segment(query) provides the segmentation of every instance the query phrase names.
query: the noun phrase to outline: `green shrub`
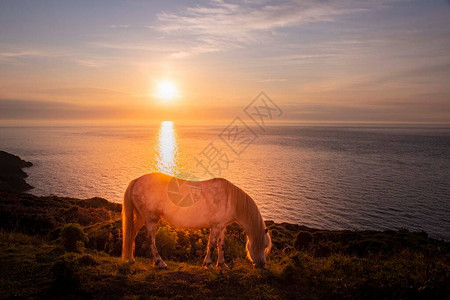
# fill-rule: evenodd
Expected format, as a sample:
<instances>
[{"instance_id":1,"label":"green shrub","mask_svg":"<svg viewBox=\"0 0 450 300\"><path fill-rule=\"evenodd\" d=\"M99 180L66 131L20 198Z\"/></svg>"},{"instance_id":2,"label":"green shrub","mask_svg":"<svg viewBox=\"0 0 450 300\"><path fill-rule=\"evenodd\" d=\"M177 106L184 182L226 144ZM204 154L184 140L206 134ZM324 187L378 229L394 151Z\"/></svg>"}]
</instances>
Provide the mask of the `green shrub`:
<instances>
[{"instance_id":1,"label":"green shrub","mask_svg":"<svg viewBox=\"0 0 450 300\"><path fill-rule=\"evenodd\" d=\"M80 224L76 223L68 223L63 226L60 233L60 241L66 251L73 252L79 252L84 245L84 243L88 241L88 236L85 234L83 229Z\"/></svg>"},{"instance_id":2,"label":"green shrub","mask_svg":"<svg viewBox=\"0 0 450 300\"><path fill-rule=\"evenodd\" d=\"M157 242L158 251L164 258L168 258L174 255L175 253L177 242L177 238L178 240L177 234L174 229L173 229L168 226L160 226L156 234L156 244Z\"/></svg>"},{"instance_id":3,"label":"green shrub","mask_svg":"<svg viewBox=\"0 0 450 300\"><path fill-rule=\"evenodd\" d=\"M299 270L303 270L307 267L308 263L306 259L305 258L305 254L303 253L296 252L290 256L290 258L293 262L295 267L299 269Z\"/></svg>"},{"instance_id":4,"label":"green shrub","mask_svg":"<svg viewBox=\"0 0 450 300\"><path fill-rule=\"evenodd\" d=\"M294 248L297 250L303 250L308 248L313 240L313 237L311 233L304 231L299 231L294 241Z\"/></svg>"},{"instance_id":5,"label":"green shrub","mask_svg":"<svg viewBox=\"0 0 450 300\"><path fill-rule=\"evenodd\" d=\"M321 242L316 245L314 245L313 250L313 256L317 258L325 258L331 256L333 252L332 248L331 248L329 243L323 242Z\"/></svg>"},{"instance_id":6,"label":"green shrub","mask_svg":"<svg viewBox=\"0 0 450 300\"><path fill-rule=\"evenodd\" d=\"M92 255L87 254L85 255L84 255L78 259L78 262L82 265L95 266L99 264Z\"/></svg>"},{"instance_id":7,"label":"green shrub","mask_svg":"<svg viewBox=\"0 0 450 300\"><path fill-rule=\"evenodd\" d=\"M113 256L120 256L121 254L122 238L121 240L120 229L121 223L119 219L119 221L107 222L95 225L90 227L87 231L88 236L89 240L86 246L109 254ZM140 239L136 238L136 253L138 256L141 255L140 250L141 244Z\"/></svg>"}]
</instances>

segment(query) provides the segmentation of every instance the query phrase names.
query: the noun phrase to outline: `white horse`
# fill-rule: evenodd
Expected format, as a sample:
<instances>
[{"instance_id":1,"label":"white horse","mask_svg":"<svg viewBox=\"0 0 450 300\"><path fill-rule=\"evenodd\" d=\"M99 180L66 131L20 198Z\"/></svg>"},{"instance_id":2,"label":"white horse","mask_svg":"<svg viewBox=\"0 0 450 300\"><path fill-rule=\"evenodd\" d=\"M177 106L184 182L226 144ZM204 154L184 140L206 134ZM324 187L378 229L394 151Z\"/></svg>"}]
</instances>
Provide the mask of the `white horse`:
<instances>
[{"instance_id":1,"label":"white horse","mask_svg":"<svg viewBox=\"0 0 450 300\"><path fill-rule=\"evenodd\" d=\"M162 218L174 226L181 228L190 229L210 228L210 234L203 266L212 267L211 255L217 245L218 249L217 267L226 267L224 260L224 236L227 226L234 222L240 223L247 235L247 257L258 267L264 267L266 259L271 247L271 239L262 217L254 201L244 191L225 179L218 178L202 181L191 181L180 179L162 173L151 173L138 178L130 182L124 196L122 215L123 238L122 257L126 261L134 263L134 254L135 238L142 226L146 225L155 265L159 268L168 268L159 255L155 242L155 237L158 227L158 221Z\"/></svg>"}]
</instances>

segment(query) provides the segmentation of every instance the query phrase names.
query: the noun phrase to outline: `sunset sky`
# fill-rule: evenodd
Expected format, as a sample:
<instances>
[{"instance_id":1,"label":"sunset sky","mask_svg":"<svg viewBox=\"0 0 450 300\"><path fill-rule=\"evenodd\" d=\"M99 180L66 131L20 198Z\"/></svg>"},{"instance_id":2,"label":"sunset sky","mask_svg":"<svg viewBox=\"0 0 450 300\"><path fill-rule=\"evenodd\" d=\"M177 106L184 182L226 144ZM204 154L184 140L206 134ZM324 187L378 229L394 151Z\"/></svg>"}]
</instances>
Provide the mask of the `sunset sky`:
<instances>
[{"instance_id":1,"label":"sunset sky","mask_svg":"<svg viewBox=\"0 0 450 300\"><path fill-rule=\"evenodd\" d=\"M0 8L0 124L124 122L177 121L218 121L232 119L262 90L283 109L283 121L312 122L355 122L450 123L450 1L354 1L350 0L318 1L142 1L17 1L1 0ZM158 88L162 85L170 88L162 97Z\"/></svg>"}]
</instances>

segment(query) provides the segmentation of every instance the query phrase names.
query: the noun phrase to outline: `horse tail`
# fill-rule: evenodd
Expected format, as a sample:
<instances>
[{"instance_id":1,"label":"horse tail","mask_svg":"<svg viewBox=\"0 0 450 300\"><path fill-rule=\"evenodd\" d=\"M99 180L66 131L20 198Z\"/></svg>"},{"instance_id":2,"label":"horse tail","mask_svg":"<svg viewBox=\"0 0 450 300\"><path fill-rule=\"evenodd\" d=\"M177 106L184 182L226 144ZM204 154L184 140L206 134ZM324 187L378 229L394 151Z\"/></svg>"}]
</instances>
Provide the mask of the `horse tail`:
<instances>
[{"instance_id":1,"label":"horse tail","mask_svg":"<svg viewBox=\"0 0 450 300\"><path fill-rule=\"evenodd\" d=\"M122 208L122 234L123 238L122 249L122 259L123 259L129 262L134 262L133 254L134 246L134 222L135 208L132 201L131 196L132 189L136 180L132 180L129 184L125 192L124 197Z\"/></svg>"}]
</instances>

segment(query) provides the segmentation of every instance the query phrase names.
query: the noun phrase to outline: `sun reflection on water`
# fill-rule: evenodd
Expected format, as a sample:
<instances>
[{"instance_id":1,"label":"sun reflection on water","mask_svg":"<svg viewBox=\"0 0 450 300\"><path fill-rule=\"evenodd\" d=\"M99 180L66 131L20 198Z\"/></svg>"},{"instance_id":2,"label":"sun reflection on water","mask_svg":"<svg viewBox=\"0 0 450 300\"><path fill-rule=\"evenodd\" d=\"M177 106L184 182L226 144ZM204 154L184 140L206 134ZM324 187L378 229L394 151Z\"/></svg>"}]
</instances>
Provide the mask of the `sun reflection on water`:
<instances>
[{"instance_id":1,"label":"sun reflection on water","mask_svg":"<svg viewBox=\"0 0 450 300\"><path fill-rule=\"evenodd\" d=\"M178 172L177 158L178 154L178 147L177 143L176 134L172 121L163 121L161 124L158 135L157 158L157 170L160 172L172 175L176 175Z\"/></svg>"}]
</instances>

